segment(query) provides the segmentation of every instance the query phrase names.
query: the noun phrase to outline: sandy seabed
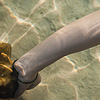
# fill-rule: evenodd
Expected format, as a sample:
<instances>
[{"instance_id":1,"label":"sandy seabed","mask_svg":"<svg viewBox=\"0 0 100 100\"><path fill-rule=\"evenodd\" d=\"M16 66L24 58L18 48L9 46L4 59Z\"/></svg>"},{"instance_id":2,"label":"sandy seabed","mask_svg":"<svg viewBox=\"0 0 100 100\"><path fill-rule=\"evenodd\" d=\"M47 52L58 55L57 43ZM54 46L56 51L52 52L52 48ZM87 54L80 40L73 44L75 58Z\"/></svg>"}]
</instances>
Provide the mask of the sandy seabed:
<instances>
[{"instance_id":1,"label":"sandy seabed","mask_svg":"<svg viewBox=\"0 0 100 100\"><path fill-rule=\"evenodd\" d=\"M0 41L4 41L11 44L12 48L12 59L14 60L20 57L29 50L41 42L59 29L80 18L91 13L100 9L100 1L98 0L0 0ZM67 55L53 64L49 66L40 72L42 77L42 82L35 88L31 90L25 92L18 100L99 100L100 96L100 47L96 45L96 47L77 53L71 55Z\"/></svg>"}]
</instances>

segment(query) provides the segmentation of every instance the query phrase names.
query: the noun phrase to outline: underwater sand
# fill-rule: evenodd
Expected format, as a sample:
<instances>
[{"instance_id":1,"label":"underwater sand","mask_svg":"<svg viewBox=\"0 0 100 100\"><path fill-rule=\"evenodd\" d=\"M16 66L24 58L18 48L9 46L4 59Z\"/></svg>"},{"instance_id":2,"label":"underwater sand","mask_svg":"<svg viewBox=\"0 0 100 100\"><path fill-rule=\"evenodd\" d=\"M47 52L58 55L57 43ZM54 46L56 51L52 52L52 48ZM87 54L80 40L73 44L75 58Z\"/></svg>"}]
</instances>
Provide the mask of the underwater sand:
<instances>
[{"instance_id":1,"label":"underwater sand","mask_svg":"<svg viewBox=\"0 0 100 100\"><path fill-rule=\"evenodd\" d=\"M0 41L4 41L11 44L12 46L12 60L14 60L20 57L25 53L32 48L59 29L80 18L99 9L100 9L100 0L0 0ZM71 55L67 55L53 64L49 66L40 72L42 77L42 82L35 88L31 90L27 91L18 99L16 100L100 100L100 46L96 46L96 47L77 53Z\"/></svg>"}]
</instances>

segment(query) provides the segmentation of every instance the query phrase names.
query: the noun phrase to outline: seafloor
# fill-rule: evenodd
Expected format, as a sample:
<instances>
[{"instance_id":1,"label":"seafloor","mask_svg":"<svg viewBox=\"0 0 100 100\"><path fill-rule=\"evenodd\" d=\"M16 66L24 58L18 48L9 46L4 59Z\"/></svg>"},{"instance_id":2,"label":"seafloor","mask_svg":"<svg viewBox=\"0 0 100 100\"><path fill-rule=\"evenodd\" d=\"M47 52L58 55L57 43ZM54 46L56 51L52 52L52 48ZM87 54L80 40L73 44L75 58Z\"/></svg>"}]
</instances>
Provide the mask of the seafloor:
<instances>
[{"instance_id":1,"label":"seafloor","mask_svg":"<svg viewBox=\"0 0 100 100\"><path fill-rule=\"evenodd\" d=\"M62 27L63 27L76 20L82 17L99 9L100 9L100 0L0 0L0 41L4 41L10 43L12 46L12 59L14 60L20 57L29 50ZM71 55L67 55L53 64L41 71L42 81L39 85L39 86L29 91L27 91L18 99L16 100L100 100L100 47L96 45L96 47L77 53Z\"/></svg>"}]
</instances>

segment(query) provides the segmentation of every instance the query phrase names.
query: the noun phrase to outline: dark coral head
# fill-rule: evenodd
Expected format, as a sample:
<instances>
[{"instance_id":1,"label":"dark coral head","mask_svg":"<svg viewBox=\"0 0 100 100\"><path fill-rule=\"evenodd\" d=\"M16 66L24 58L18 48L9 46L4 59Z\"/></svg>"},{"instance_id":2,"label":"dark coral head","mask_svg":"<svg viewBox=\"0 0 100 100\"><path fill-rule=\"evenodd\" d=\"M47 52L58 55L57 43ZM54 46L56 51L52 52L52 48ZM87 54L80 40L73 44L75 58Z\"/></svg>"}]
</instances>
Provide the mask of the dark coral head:
<instances>
[{"instance_id":1,"label":"dark coral head","mask_svg":"<svg viewBox=\"0 0 100 100\"><path fill-rule=\"evenodd\" d=\"M17 80L15 76L12 71L8 69L6 65L0 65L0 98L4 99L2 98L6 99L11 98L13 98L16 90L17 88L17 84L18 86Z\"/></svg>"},{"instance_id":2,"label":"dark coral head","mask_svg":"<svg viewBox=\"0 0 100 100\"><path fill-rule=\"evenodd\" d=\"M11 48L10 44L4 43L0 43L0 100L12 100L8 98L13 98L16 90L18 86L17 78L15 76L12 70L12 66L13 62L10 58L11 52Z\"/></svg>"}]
</instances>

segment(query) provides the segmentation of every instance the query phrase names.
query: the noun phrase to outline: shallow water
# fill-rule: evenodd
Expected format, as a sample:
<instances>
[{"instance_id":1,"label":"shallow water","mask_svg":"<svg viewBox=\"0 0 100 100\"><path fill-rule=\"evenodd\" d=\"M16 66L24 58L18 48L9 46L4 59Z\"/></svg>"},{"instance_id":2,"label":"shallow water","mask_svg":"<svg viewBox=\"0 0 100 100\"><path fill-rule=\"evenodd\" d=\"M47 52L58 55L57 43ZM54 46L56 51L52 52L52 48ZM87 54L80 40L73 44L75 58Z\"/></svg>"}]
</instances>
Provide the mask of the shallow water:
<instances>
[{"instance_id":1,"label":"shallow water","mask_svg":"<svg viewBox=\"0 0 100 100\"><path fill-rule=\"evenodd\" d=\"M12 59L14 60L20 57L29 50L62 27L63 27L76 20L82 17L99 9L100 9L100 0L0 0L0 41L3 41L11 44L12 46ZM64 57L48 67L41 71L42 78L42 82L39 85L39 86L34 89L25 92L18 100L99 100L100 96L100 46L96 46L96 47L77 53Z\"/></svg>"}]
</instances>

